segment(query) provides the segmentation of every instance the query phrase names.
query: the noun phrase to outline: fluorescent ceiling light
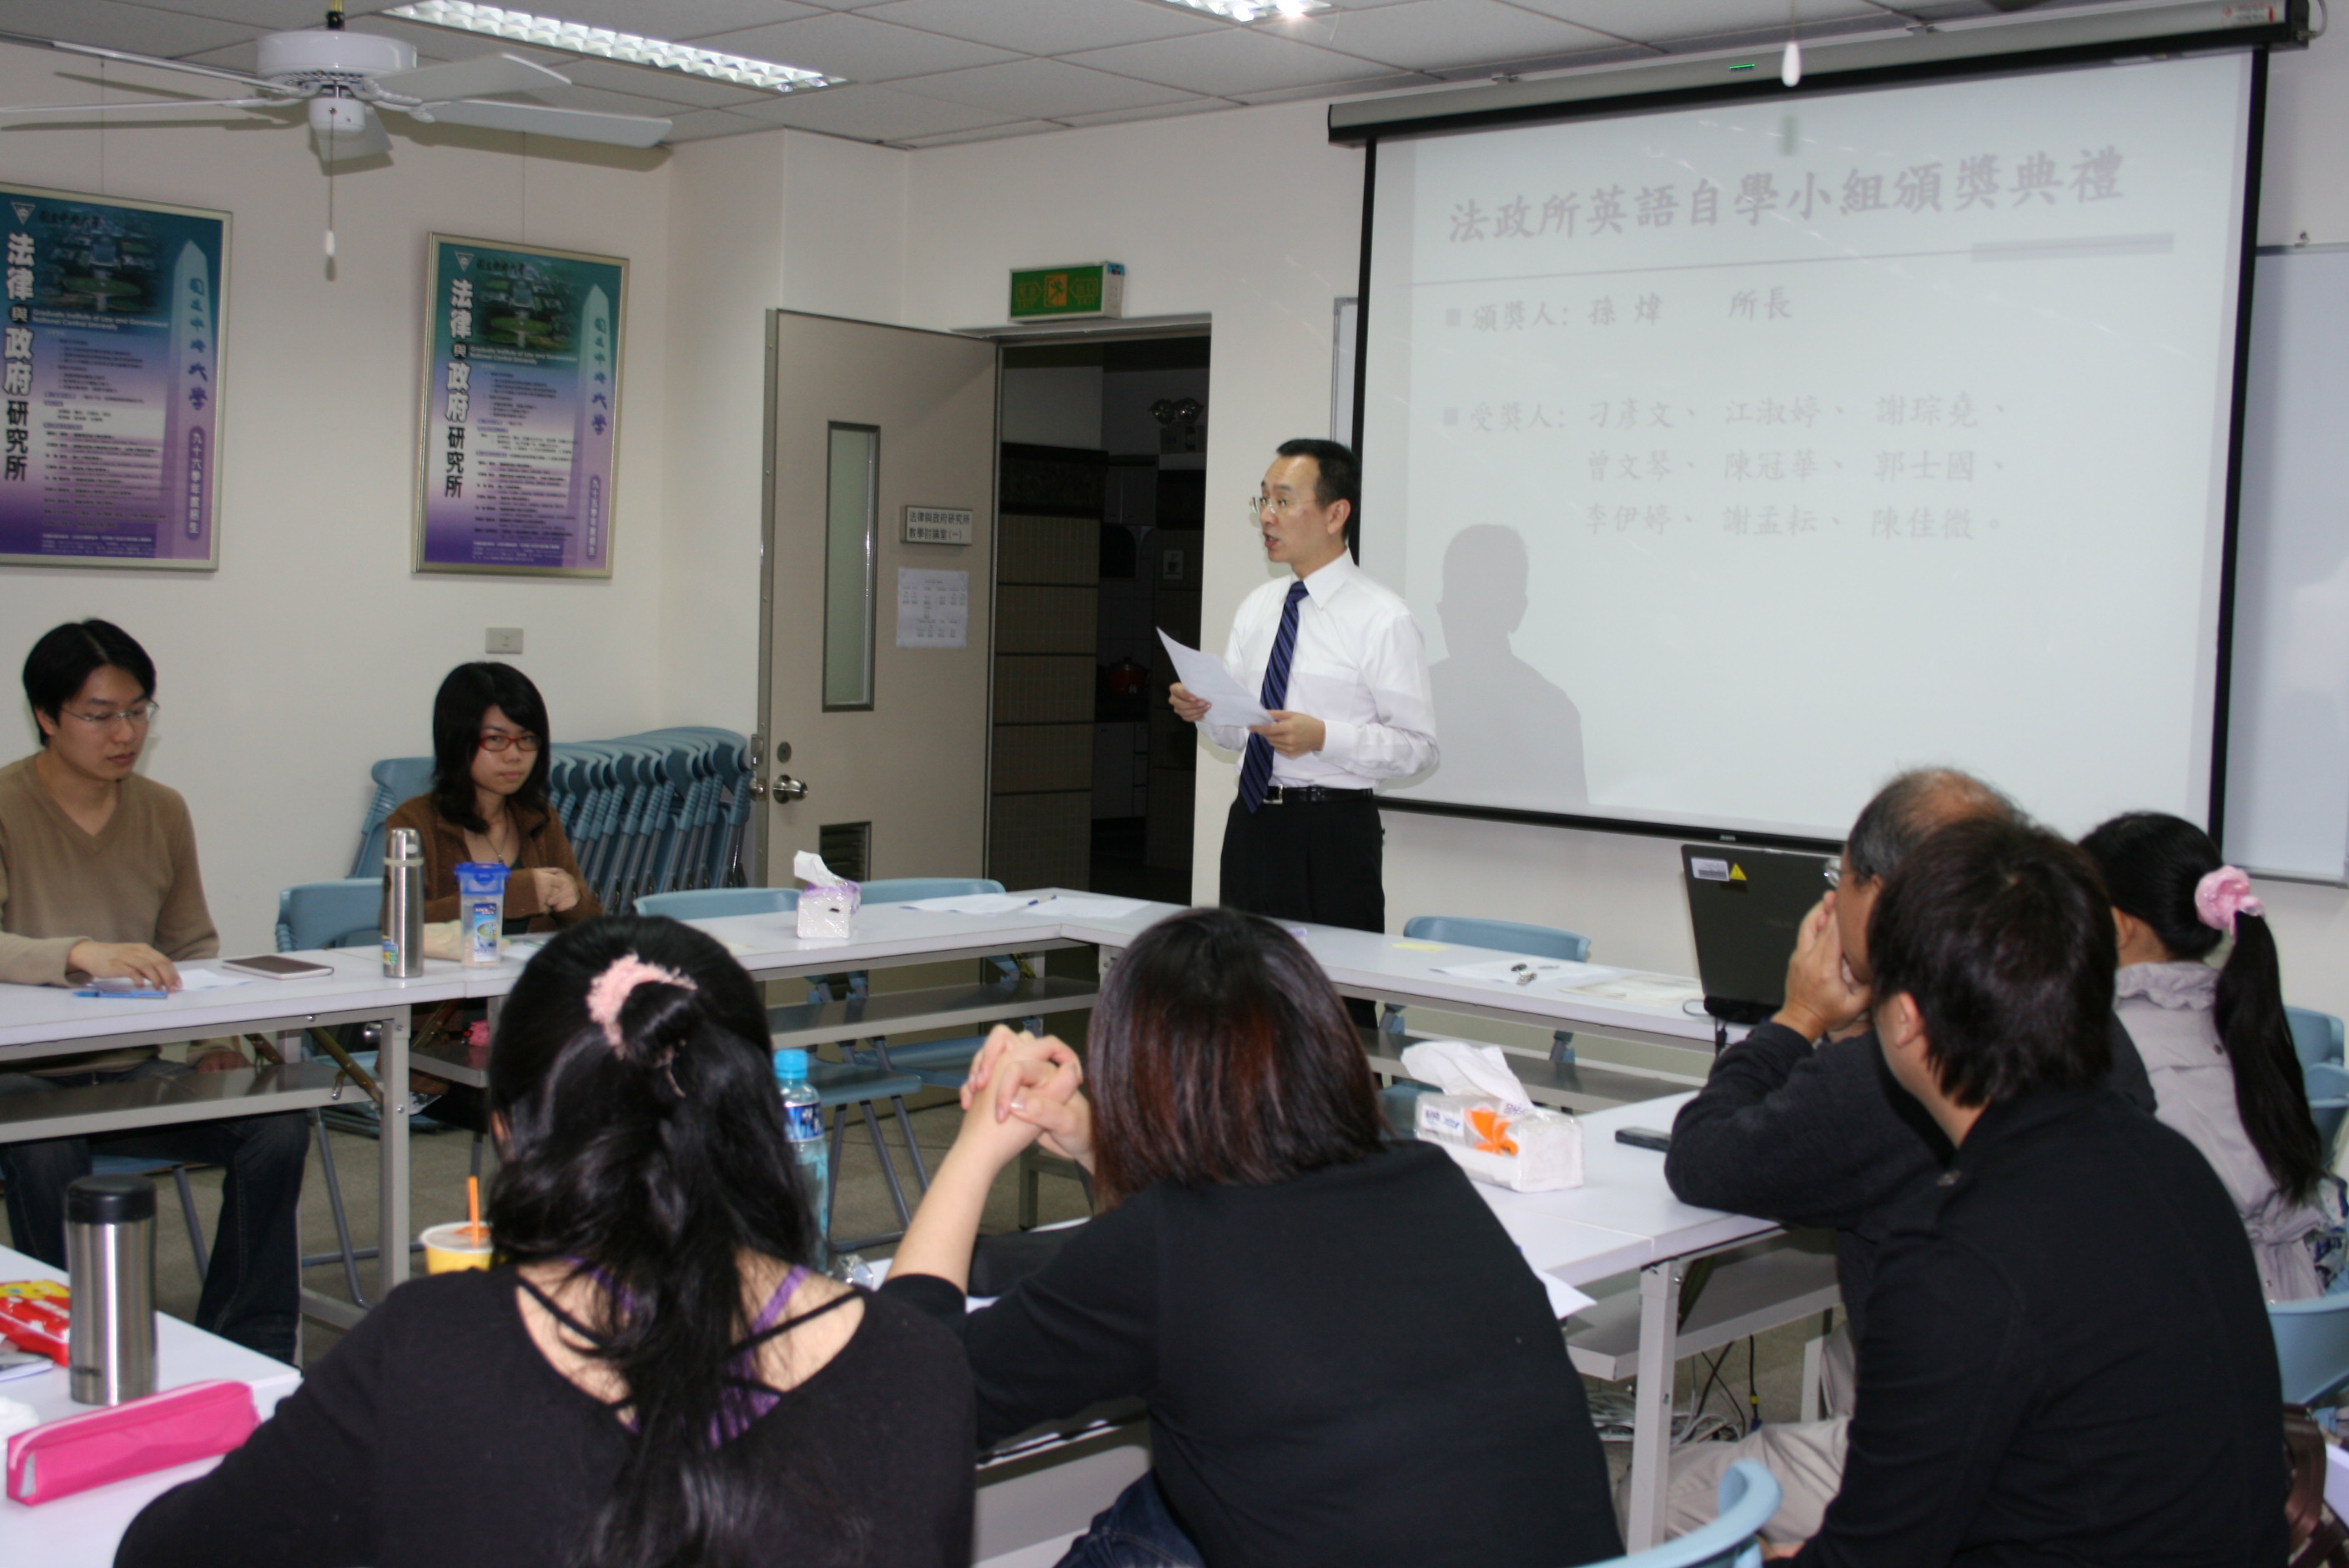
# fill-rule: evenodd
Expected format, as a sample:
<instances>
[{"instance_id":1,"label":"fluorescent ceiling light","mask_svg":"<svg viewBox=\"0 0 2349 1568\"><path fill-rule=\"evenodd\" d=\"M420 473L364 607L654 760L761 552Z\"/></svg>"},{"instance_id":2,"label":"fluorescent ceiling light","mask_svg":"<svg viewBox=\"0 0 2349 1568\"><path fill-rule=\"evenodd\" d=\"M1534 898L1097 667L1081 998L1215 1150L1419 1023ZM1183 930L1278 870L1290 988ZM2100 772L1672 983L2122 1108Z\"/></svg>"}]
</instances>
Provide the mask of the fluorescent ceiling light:
<instances>
[{"instance_id":1,"label":"fluorescent ceiling light","mask_svg":"<svg viewBox=\"0 0 2349 1568\"><path fill-rule=\"evenodd\" d=\"M1268 18L1293 19L1331 9L1328 0L1162 0L1162 2L1244 23L1250 23Z\"/></svg>"},{"instance_id":2,"label":"fluorescent ceiling light","mask_svg":"<svg viewBox=\"0 0 2349 1568\"><path fill-rule=\"evenodd\" d=\"M781 64L460 0L417 0L387 10L382 15L618 62L655 67L783 93L843 84L846 79Z\"/></svg>"}]
</instances>

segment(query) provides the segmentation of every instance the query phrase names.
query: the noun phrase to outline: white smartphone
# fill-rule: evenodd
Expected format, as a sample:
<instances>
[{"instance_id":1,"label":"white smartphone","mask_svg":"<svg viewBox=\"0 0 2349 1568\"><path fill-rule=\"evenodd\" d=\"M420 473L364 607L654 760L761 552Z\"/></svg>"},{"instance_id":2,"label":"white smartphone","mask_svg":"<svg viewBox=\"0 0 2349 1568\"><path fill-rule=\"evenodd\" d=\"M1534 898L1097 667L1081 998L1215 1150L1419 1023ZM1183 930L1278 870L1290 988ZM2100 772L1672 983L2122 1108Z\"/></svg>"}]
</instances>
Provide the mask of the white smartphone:
<instances>
[{"instance_id":1,"label":"white smartphone","mask_svg":"<svg viewBox=\"0 0 2349 1568\"><path fill-rule=\"evenodd\" d=\"M219 961L222 968L265 978L284 980L310 977L327 977L336 974L332 966L281 954L268 954Z\"/></svg>"}]
</instances>

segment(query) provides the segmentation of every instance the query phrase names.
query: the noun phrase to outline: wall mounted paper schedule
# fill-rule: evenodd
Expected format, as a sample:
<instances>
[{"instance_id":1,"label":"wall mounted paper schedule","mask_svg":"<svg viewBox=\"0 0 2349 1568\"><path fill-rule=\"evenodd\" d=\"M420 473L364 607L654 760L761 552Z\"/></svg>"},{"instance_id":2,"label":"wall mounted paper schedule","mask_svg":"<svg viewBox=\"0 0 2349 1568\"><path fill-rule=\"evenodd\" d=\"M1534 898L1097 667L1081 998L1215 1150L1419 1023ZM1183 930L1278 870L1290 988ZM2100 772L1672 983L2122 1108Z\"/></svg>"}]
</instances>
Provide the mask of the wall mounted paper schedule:
<instances>
[{"instance_id":1,"label":"wall mounted paper schedule","mask_svg":"<svg viewBox=\"0 0 2349 1568\"><path fill-rule=\"evenodd\" d=\"M229 220L223 213L0 184L0 295L5 295L0 366L0 562L212 569L214 565L223 318Z\"/></svg>"},{"instance_id":2,"label":"wall mounted paper schedule","mask_svg":"<svg viewBox=\"0 0 2349 1568\"><path fill-rule=\"evenodd\" d=\"M611 573L626 264L623 259L433 235L430 243L416 552L417 570L605 577Z\"/></svg>"},{"instance_id":3,"label":"wall mounted paper schedule","mask_svg":"<svg viewBox=\"0 0 2349 1568\"><path fill-rule=\"evenodd\" d=\"M1404 594L1429 632L1443 767L1404 797L1656 824L1839 838L1872 790L1899 768L1943 762L1979 771L2065 831L2133 807L2208 819L2212 775L2218 630L2253 60L2229 54L1771 98L1379 143L1364 404L1363 566Z\"/></svg>"}]
</instances>

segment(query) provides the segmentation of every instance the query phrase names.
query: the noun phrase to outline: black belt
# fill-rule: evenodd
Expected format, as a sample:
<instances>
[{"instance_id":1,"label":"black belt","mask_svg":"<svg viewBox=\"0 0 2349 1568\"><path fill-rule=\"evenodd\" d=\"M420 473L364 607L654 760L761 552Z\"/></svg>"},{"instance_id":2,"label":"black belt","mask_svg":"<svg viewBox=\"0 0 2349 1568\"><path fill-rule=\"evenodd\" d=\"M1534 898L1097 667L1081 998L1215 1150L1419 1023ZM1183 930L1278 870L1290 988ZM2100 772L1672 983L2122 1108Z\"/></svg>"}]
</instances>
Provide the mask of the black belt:
<instances>
[{"instance_id":1,"label":"black belt","mask_svg":"<svg viewBox=\"0 0 2349 1568\"><path fill-rule=\"evenodd\" d=\"M1366 800L1375 792L1369 789L1335 789L1319 786L1274 786L1268 787L1264 799L1264 804L1327 803L1342 803Z\"/></svg>"}]
</instances>

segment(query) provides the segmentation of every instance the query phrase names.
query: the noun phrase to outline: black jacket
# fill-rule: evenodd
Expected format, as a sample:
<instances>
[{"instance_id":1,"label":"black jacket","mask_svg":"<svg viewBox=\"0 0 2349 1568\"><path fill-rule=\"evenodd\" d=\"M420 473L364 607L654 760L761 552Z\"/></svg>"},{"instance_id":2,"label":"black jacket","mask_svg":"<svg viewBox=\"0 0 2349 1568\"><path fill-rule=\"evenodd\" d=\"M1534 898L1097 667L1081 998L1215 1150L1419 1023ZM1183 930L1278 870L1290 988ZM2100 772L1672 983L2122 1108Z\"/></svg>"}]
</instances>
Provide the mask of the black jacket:
<instances>
[{"instance_id":1,"label":"black jacket","mask_svg":"<svg viewBox=\"0 0 2349 1568\"><path fill-rule=\"evenodd\" d=\"M2284 1561L2286 1481L2276 1357L2250 1245L2224 1186L2189 1141L2102 1088L2035 1094L1987 1109L1941 1176L1887 1223L1858 1357L1859 1390L1841 1490L1798 1562L1806 1565L2155 1564L2217 1568Z\"/></svg>"},{"instance_id":2,"label":"black jacket","mask_svg":"<svg viewBox=\"0 0 2349 1568\"><path fill-rule=\"evenodd\" d=\"M1787 1225L1836 1228L1842 1295L1855 1337L1862 1331L1876 1250L1896 1203L1930 1186L1949 1157L1951 1147L1920 1104L1889 1077L1874 1031L1813 1047L1794 1030L1766 1021L1718 1057L1708 1083L1676 1118L1664 1171L1672 1191L1686 1202L1764 1218ZM2135 1045L2116 1018L2109 1085L2149 1114L2156 1098Z\"/></svg>"}]
</instances>

